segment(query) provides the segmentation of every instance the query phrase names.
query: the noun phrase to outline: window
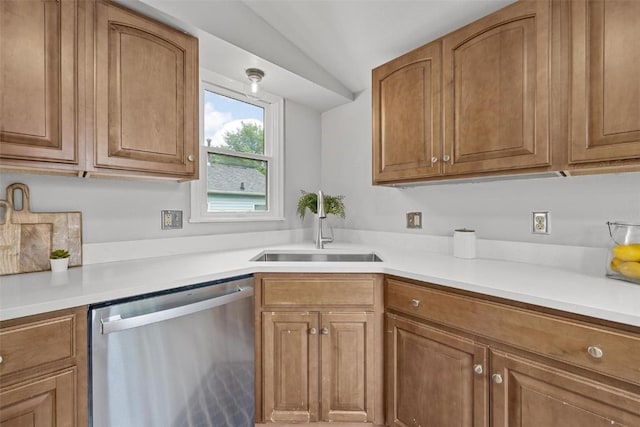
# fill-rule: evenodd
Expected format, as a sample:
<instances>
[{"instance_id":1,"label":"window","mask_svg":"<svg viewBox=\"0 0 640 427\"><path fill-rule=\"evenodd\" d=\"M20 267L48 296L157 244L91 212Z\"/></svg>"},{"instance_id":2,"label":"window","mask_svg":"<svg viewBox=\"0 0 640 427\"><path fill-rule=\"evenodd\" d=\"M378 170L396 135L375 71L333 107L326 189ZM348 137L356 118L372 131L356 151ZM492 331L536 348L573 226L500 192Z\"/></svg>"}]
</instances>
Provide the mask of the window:
<instances>
[{"instance_id":1,"label":"window","mask_svg":"<svg viewBox=\"0 0 640 427\"><path fill-rule=\"evenodd\" d=\"M258 221L283 219L283 99L263 92L256 98L245 95L243 86L201 69L202 82L201 97L201 128L200 179L192 183L191 202L191 222L224 221Z\"/></svg>"}]
</instances>

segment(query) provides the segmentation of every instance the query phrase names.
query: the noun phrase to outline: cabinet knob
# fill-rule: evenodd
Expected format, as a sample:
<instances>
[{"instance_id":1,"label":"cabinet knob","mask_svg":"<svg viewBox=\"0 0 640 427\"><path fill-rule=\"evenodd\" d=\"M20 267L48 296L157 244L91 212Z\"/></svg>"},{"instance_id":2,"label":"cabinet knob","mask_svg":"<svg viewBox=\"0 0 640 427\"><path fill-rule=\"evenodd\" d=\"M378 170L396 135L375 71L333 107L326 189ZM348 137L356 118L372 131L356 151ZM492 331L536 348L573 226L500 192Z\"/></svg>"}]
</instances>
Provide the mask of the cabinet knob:
<instances>
[{"instance_id":1,"label":"cabinet knob","mask_svg":"<svg viewBox=\"0 0 640 427\"><path fill-rule=\"evenodd\" d=\"M193 154L191 154L187 156L187 159L189 162L193 162L195 158Z\"/></svg>"},{"instance_id":2,"label":"cabinet knob","mask_svg":"<svg viewBox=\"0 0 640 427\"><path fill-rule=\"evenodd\" d=\"M417 299L412 299L411 301L411 305L416 308L419 307L421 301Z\"/></svg>"},{"instance_id":3,"label":"cabinet knob","mask_svg":"<svg viewBox=\"0 0 640 427\"><path fill-rule=\"evenodd\" d=\"M438 162L438 158L434 156L434 157L431 158L432 165L433 164L434 164Z\"/></svg>"},{"instance_id":4,"label":"cabinet knob","mask_svg":"<svg viewBox=\"0 0 640 427\"><path fill-rule=\"evenodd\" d=\"M598 359L602 358L603 356L603 352L599 347L593 346L589 346L587 349L588 354L593 358Z\"/></svg>"},{"instance_id":5,"label":"cabinet knob","mask_svg":"<svg viewBox=\"0 0 640 427\"><path fill-rule=\"evenodd\" d=\"M0 356L0 365L3 361L3 358L4 357Z\"/></svg>"},{"instance_id":6,"label":"cabinet knob","mask_svg":"<svg viewBox=\"0 0 640 427\"><path fill-rule=\"evenodd\" d=\"M446 153L443 157L443 161L447 162L450 161L451 157L448 155Z\"/></svg>"},{"instance_id":7,"label":"cabinet knob","mask_svg":"<svg viewBox=\"0 0 640 427\"><path fill-rule=\"evenodd\" d=\"M493 382L497 384L501 384L503 381L503 379L501 375L499 374L493 374L492 377L491 376Z\"/></svg>"},{"instance_id":8,"label":"cabinet knob","mask_svg":"<svg viewBox=\"0 0 640 427\"><path fill-rule=\"evenodd\" d=\"M315 328L310 328L309 330L309 334L312 335L316 335L317 333L317 329Z\"/></svg>"},{"instance_id":9,"label":"cabinet knob","mask_svg":"<svg viewBox=\"0 0 640 427\"><path fill-rule=\"evenodd\" d=\"M328 328L322 328L320 331L322 335L328 335L329 333L329 332Z\"/></svg>"},{"instance_id":10,"label":"cabinet knob","mask_svg":"<svg viewBox=\"0 0 640 427\"><path fill-rule=\"evenodd\" d=\"M483 366L480 364L475 364L473 368L474 372L479 375L483 374Z\"/></svg>"}]
</instances>

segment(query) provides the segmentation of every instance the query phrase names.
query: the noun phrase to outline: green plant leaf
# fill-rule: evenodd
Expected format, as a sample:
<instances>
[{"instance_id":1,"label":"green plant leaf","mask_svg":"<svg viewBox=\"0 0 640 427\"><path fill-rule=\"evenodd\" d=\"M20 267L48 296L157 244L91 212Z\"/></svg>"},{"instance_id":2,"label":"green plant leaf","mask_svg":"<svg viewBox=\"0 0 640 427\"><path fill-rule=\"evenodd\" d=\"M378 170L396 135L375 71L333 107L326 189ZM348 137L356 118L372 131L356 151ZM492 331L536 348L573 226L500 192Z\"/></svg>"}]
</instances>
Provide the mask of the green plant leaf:
<instances>
[{"instance_id":1,"label":"green plant leaf","mask_svg":"<svg viewBox=\"0 0 640 427\"><path fill-rule=\"evenodd\" d=\"M301 189L301 196L298 201L297 208L297 213L303 221L307 210L307 209L316 215L317 211L317 193L309 193ZM346 196L340 195L336 196L324 195L324 199L325 211L327 215L332 214L330 215L340 216L341 218L345 218L345 208L343 200Z\"/></svg>"}]
</instances>

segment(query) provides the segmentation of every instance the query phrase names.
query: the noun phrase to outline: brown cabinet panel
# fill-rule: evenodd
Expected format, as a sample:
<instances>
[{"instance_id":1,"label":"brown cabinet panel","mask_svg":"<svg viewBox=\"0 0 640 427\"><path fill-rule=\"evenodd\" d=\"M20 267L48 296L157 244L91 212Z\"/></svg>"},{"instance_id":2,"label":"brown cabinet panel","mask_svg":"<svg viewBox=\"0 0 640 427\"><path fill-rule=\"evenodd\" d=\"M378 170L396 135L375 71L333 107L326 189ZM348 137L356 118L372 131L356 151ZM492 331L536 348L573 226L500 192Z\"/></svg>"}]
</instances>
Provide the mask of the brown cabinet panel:
<instances>
[{"instance_id":1,"label":"brown cabinet panel","mask_svg":"<svg viewBox=\"0 0 640 427\"><path fill-rule=\"evenodd\" d=\"M388 338L386 351L387 381L387 426L410 427L416 426L433 427L447 426L454 427L477 427L488 426L488 389L486 376L484 372L487 368L487 348L467 339L447 333L392 315L386 315L386 326ZM481 366L482 372L478 374L473 369Z\"/></svg>"},{"instance_id":2,"label":"brown cabinet panel","mask_svg":"<svg viewBox=\"0 0 640 427\"><path fill-rule=\"evenodd\" d=\"M75 397L76 391L75 385L77 381L75 367L43 378L9 387L0 391L0 427L70 427L84 425L76 419Z\"/></svg>"},{"instance_id":3,"label":"brown cabinet panel","mask_svg":"<svg viewBox=\"0 0 640 427\"><path fill-rule=\"evenodd\" d=\"M556 427L577 427L636 426L640 425L640 395L625 391L556 369L521 358L497 351L492 351L492 376L500 375L501 382L492 382L492 426L497 427L531 427L535 426Z\"/></svg>"},{"instance_id":4,"label":"brown cabinet panel","mask_svg":"<svg viewBox=\"0 0 640 427\"><path fill-rule=\"evenodd\" d=\"M1 164L11 163L11 159L69 163L74 164L78 162L76 116L77 112L78 76L76 65L78 42L76 35L79 16L76 0L63 0L59 1L43 0L24 1L20 0L1 0L0 5L0 152Z\"/></svg>"},{"instance_id":5,"label":"brown cabinet panel","mask_svg":"<svg viewBox=\"0 0 640 427\"><path fill-rule=\"evenodd\" d=\"M551 156L549 130L550 1L520 1L450 34L443 39L443 55L445 91L444 102L445 133L444 174L461 174L547 166L551 164Z\"/></svg>"},{"instance_id":6,"label":"brown cabinet panel","mask_svg":"<svg viewBox=\"0 0 640 427\"><path fill-rule=\"evenodd\" d=\"M321 349L321 362L322 420L332 422L373 422L373 404L374 394L370 392L373 388L374 372L374 313L321 313L320 331Z\"/></svg>"},{"instance_id":7,"label":"brown cabinet panel","mask_svg":"<svg viewBox=\"0 0 640 427\"><path fill-rule=\"evenodd\" d=\"M372 77L374 176L374 182L379 182L419 178L440 174L441 127L440 123L441 71L442 44L438 41L420 48L373 70Z\"/></svg>"},{"instance_id":8,"label":"brown cabinet panel","mask_svg":"<svg viewBox=\"0 0 640 427\"><path fill-rule=\"evenodd\" d=\"M263 383L264 415L265 419L274 422L303 422L318 421L318 338L318 313L280 312L264 312L263 317L263 352L264 362Z\"/></svg>"},{"instance_id":9,"label":"brown cabinet panel","mask_svg":"<svg viewBox=\"0 0 640 427\"><path fill-rule=\"evenodd\" d=\"M24 324L17 327L0 329L1 355L3 359L0 365L0 375L6 375L54 362L72 358L76 353L76 345L75 338L76 332L75 315L66 315L68 316L57 317L38 322Z\"/></svg>"},{"instance_id":10,"label":"brown cabinet panel","mask_svg":"<svg viewBox=\"0 0 640 427\"><path fill-rule=\"evenodd\" d=\"M640 158L640 43L640 25L640 2L624 0L577 0L571 2L572 30L572 80L570 154L570 162L575 164L596 161L635 159Z\"/></svg>"},{"instance_id":11,"label":"brown cabinet panel","mask_svg":"<svg viewBox=\"0 0 640 427\"><path fill-rule=\"evenodd\" d=\"M527 310L414 285L387 278L387 307L414 316L426 319L480 336L511 345L552 358L624 380L640 384L640 336L612 330L581 322L551 316ZM590 355L588 347L598 347L603 353L603 357L599 358ZM413 299L419 302L412 305Z\"/></svg>"},{"instance_id":12,"label":"brown cabinet panel","mask_svg":"<svg viewBox=\"0 0 640 427\"><path fill-rule=\"evenodd\" d=\"M96 5L96 134L94 161L96 168L104 168L182 176L196 178L198 171L198 111L197 78L198 72L197 39L106 2L99 1Z\"/></svg>"},{"instance_id":13,"label":"brown cabinet panel","mask_svg":"<svg viewBox=\"0 0 640 427\"><path fill-rule=\"evenodd\" d=\"M342 277L330 276L318 277L274 276L264 278L261 283L262 289L262 303L268 307L305 306L330 306L334 307L341 306L363 306L373 307L375 300L375 286L376 280L373 276L363 277Z\"/></svg>"}]
</instances>

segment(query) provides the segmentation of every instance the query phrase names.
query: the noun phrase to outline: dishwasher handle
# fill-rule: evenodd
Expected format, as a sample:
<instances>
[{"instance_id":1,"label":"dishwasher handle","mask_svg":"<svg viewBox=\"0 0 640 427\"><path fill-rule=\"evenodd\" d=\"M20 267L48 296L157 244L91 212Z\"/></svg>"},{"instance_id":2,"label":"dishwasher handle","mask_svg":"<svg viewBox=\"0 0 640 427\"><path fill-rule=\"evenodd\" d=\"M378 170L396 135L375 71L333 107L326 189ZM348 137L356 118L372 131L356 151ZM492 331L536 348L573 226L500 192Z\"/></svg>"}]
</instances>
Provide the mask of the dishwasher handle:
<instances>
[{"instance_id":1,"label":"dishwasher handle","mask_svg":"<svg viewBox=\"0 0 640 427\"><path fill-rule=\"evenodd\" d=\"M101 331L102 335L134 328L175 318L206 310L211 308L228 304L234 301L248 297L253 295L253 287L248 287L239 289L232 293L193 303L164 310L149 313L129 318L111 317L107 319L101 319Z\"/></svg>"}]
</instances>

